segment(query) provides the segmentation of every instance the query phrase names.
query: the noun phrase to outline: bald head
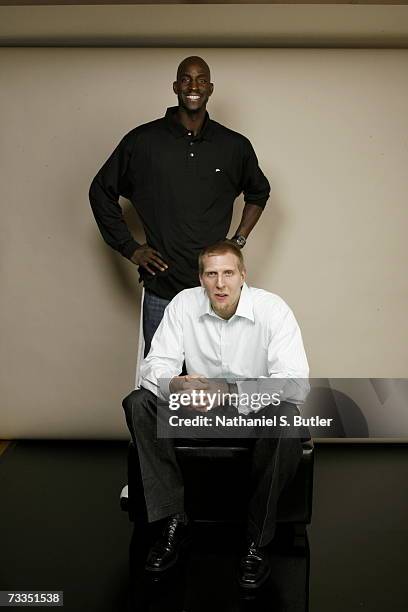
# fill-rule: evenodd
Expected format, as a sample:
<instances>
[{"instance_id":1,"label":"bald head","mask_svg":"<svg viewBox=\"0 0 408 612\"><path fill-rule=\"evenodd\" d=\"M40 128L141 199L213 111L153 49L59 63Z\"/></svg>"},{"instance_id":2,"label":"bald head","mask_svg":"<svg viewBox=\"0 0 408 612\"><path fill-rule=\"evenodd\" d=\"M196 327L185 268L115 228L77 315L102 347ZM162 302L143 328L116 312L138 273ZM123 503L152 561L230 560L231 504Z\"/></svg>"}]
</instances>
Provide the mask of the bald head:
<instances>
[{"instance_id":1,"label":"bald head","mask_svg":"<svg viewBox=\"0 0 408 612\"><path fill-rule=\"evenodd\" d=\"M188 114L195 117L200 116L204 120L207 102L213 91L213 84L211 83L210 70L208 65L201 57L195 56L189 56L180 63L177 70L177 79L173 84L173 91L177 95L179 104L179 112Z\"/></svg>"},{"instance_id":2,"label":"bald head","mask_svg":"<svg viewBox=\"0 0 408 612\"><path fill-rule=\"evenodd\" d=\"M211 80L210 69L208 65L205 60L198 56L189 56L182 61L178 66L176 79L179 80L184 72L191 66L199 67L201 72L207 75L209 81Z\"/></svg>"}]
</instances>

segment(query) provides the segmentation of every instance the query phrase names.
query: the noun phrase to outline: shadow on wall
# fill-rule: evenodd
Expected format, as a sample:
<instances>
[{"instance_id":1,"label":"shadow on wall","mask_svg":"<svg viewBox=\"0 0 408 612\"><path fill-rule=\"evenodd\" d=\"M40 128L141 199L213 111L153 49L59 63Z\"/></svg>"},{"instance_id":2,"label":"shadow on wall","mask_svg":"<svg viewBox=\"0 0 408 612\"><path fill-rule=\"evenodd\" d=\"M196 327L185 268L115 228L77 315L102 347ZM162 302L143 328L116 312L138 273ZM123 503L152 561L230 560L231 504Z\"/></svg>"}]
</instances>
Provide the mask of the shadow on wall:
<instances>
[{"instance_id":1,"label":"shadow on wall","mask_svg":"<svg viewBox=\"0 0 408 612\"><path fill-rule=\"evenodd\" d=\"M285 244L287 229L290 224L290 217L280 202L279 195L279 186L274 185L274 188L264 210L263 215L251 234L244 251L245 261L248 273L248 284L255 287L259 287L279 294L279 290L276 286L277 271L280 270L282 254L285 250ZM235 204L235 210L231 228L234 232L240 219L237 213L241 213L243 206ZM266 223L269 227L268 232L261 233ZM284 299L288 297L281 295Z\"/></svg>"},{"instance_id":2,"label":"shadow on wall","mask_svg":"<svg viewBox=\"0 0 408 612\"><path fill-rule=\"evenodd\" d=\"M346 394L340 391L330 388L330 384L328 379L311 379L311 390L305 403L301 410L302 415L306 417L318 416L322 418L333 418L332 426L328 428L310 426L309 429L312 437L323 438L369 438L369 431L367 421L360 408L355 401Z\"/></svg>"},{"instance_id":3,"label":"shadow on wall","mask_svg":"<svg viewBox=\"0 0 408 612\"><path fill-rule=\"evenodd\" d=\"M122 255L111 248L103 239L95 222L92 233L92 237L95 243L95 249L99 251L101 258L105 263L104 269L109 279L109 284L115 294L122 296L125 300L133 306L139 304L142 291L142 286L139 282L139 275L137 266L126 260ZM144 233L136 211L129 201L120 199L124 218L133 237L140 243L145 243L145 238Z\"/></svg>"}]
</instances>

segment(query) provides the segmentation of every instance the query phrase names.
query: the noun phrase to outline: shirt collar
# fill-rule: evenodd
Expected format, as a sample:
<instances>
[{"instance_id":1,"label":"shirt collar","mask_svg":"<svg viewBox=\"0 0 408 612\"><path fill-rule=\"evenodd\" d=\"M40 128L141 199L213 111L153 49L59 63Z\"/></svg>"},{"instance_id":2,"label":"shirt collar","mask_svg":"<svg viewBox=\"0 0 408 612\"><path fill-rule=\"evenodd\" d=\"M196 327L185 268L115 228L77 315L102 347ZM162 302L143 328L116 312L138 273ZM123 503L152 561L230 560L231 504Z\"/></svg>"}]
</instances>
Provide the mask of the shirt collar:
<instances>
[{"instance_id":1,"label":"shirt collar","mask_svg":"<svg viewBox=\"0 0 408 612\"><path fill-rule=\"evenodd\" d=\"M164 118L168 128L175 137L178 138L188 135L188 130L177 120L175 114L179 107L177 106L167 108L166 113ZM211 141L214 128L214 122L210 118L208 112L206 111L204 122L201 130L198 136L198 138L207 140Z\"/></svg>"},{"instance_id":2,"label":"shirt collar","mask_svg":"<svg viewBox=\"0 0 408 612\"><path fill-rule=\"evenodd\" d=\"M241 293L236 312L234 314L229 320L232 320L236 316L244 317L255 323L253 302L250 289L245 282L241 288ZM218 317L213 310L209 299L204 289L203 290L203 298L198 315L200 319L203 315L208 315Z\"/></svg>"}]
</instances>

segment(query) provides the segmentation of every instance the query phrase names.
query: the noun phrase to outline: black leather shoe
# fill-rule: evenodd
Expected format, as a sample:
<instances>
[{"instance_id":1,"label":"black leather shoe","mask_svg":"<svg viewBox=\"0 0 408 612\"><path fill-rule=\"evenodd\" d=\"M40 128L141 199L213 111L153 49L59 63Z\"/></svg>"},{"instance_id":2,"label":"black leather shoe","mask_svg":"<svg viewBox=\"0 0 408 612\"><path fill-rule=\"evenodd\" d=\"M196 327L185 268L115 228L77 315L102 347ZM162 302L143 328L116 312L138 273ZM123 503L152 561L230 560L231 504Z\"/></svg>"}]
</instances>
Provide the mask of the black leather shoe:
<instances>
[{"instance_id":1,"label":"black leather shoe","mask_svg":"<svg viewBox=\"0 0 408 612\"><path fill-rule=\"evenodd\" d=\"M166 522L161 535L149 551L145 565L145 569L150 572L160 572L166 570L176 564L178 560L180 551L188 542L190 538L190 531L188 523L186 523L177 515L172 515Z\"/></svg>"},{"instance_id":2,"label":"black leather shoe","mask_svg":"<svg viewBox=\"0 0 408 612\"><path fill-rule=\"evenodd\" d=\"M252 589L257 588L265 582L269 576L271 571L264 549L259 548L252 542L249 546L247 553L241 560L239 574L239 583L241 587Z\"/></svg>"}]
</instances>

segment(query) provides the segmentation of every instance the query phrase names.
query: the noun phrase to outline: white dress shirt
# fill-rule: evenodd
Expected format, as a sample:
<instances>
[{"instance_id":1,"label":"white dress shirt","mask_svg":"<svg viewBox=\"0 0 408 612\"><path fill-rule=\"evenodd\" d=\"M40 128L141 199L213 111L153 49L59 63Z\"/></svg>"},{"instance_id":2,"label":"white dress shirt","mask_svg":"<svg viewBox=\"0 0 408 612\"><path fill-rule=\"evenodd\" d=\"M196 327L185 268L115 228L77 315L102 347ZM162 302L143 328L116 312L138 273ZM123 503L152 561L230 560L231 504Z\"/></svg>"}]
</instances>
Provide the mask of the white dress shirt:
<instances>
[{"instance_id":1,"label":"white dress shirt","mask_svg":"<svg viewBox=\"0 0 408 612\"><path fill-rule=\"evenodd\" d=\"M255 392L260 390L259 379L263 382L262 390L277 391L276 387L265 387L266 379L290 379L289 390L283 398L298 404L304 401L308 388L308 383L302 384L308 378L309 370L299 327L291 309L278 295L243 284L236 313L226 321L213 312L209 298L202 287L183 290L171 301L165 310L163 318L153 338L149 353L141 365L141 386L149 390L162 399L168 399L168 381L181 373L184 360L188 373L202 374L208 378L220 378L231 380L258 379L245 384L237 382L239 391ZM243 407L238 410L246 414L251 410ZM279 386L280 381L273 381Z\"/></svg>"}]
</instances>

